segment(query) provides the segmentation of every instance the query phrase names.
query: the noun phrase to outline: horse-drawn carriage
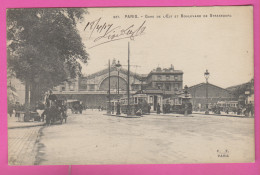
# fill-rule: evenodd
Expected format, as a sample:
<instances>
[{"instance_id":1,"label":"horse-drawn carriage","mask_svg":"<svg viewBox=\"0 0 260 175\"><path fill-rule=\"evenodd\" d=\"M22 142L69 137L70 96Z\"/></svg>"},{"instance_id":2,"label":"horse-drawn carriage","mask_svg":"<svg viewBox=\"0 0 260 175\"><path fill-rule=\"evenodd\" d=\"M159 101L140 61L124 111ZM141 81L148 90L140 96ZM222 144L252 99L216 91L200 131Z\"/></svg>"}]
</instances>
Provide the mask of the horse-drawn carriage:
<instances>
[{"instance_id":1,"label":"horse-drawn carriage","mask_svg":"<svg viewBox=\"0 0 260 175\"><path fill-rule=\"evenodd\" d=\"M44 112L42 113L42 117L43 119L45 115L46 124L48 125L57 123L62 124L64 119L65 123L66 123L67 119L67 115L66 100L62 99L58 99L58 100L50 102L50 106L46 108Z\"/></svg>"},{"instance_id":2,"label":"horse-drawn carriage","mask_svg":"<svg viewBox=\"0 0 260 175\"><path fill-rule=\"evenodd\" d=\"M81 101L77 100L76 100L70 99L72 100L67 100L68 108L70 108L72 113L78 114L77 113L83 114L82 113L83 107L81 103Z\"/></svg>"}]
</instances>

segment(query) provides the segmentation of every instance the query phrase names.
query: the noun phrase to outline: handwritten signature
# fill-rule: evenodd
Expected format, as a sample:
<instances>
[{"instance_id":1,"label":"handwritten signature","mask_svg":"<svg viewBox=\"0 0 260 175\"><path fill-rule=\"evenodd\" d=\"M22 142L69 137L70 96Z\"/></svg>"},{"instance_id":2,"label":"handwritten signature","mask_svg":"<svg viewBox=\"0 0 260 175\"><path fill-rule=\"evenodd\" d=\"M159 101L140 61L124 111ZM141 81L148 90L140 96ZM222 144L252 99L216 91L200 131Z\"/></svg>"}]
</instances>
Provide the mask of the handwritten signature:
<instances>
[{"instance_id":1,"label":"handwritten signature","mask_svg":"<svg viewBox=\"0 0 260 175\"><path fill-rule=\"evenodd\" d=\"M142 21L144 22L139 26L137 26L133 24L125 28L124 28L121 26L120 25L116 26L113 24L105 23L107 22L102 23L100 22L102 18L100 18L98 19L87 23L84 29L84 31L89 30L90 32L89 38L90 40L92 36L95 36L93 41L95 44L89 48L93 48L100 45L119 40L125 39L129 38L128 39L134 40L136 36L137 37L144 34L145 29L146 31L146 27L145 25L146 21Z\"/></svg>"}]
</instances>

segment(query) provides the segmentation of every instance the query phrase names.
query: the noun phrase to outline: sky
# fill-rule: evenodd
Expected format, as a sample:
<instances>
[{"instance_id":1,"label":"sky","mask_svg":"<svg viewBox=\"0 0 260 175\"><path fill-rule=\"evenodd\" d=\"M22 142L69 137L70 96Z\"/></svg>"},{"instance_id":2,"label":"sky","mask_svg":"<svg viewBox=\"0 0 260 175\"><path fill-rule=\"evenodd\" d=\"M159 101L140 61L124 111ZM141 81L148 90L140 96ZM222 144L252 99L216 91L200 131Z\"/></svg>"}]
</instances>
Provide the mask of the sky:
<instances>
[{"instance_id":1,"label":"sky","mask_svg":"<svg viewBox=\"0 0 260 175\"><path fill-rule=\"evenodd\" d=\"M159 66L162 68L169 68L172 64L176 70L182 70L184 74L183 80L185 85L191 86L205 81L204 74L207 68L210 73L209 82L223 88L247 82L253 77L253 11L252 7L182 7L172 7L152 8L88 8L88 14L86 14L84 20L78 23L78 29L90 58L87 65L83 65L83 74L91 74L108 67L108 60L118 59L126 70L127 69L128 47L128 43L130 43L130 57L131 71L136 73L147 74L153 69ZM118 40L112 41L108 34L121 34L121 36L113 38ZM129 32L128 27L133 33L133 37L129 38L125 33ZM210 17L211 13L213 15L223 15L226 17ZM137 15L134 19L131 15ZM139 28L138 32L134 32ZM109 30L111 32L106 34Z\"/></svg>"}]
</instances>

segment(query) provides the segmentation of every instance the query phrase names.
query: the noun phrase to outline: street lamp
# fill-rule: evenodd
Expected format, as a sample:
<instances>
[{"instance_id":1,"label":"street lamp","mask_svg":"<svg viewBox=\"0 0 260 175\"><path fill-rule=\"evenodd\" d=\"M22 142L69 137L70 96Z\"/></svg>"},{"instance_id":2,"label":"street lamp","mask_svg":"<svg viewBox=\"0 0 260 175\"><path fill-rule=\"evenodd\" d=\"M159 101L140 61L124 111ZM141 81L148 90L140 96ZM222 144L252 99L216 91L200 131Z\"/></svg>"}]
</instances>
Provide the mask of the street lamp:
<instances>
[{"instance_id":1,"label":"street lamp","mask_svg":"<svg viewBox=\"0 0 260 175\"><path fill-rule=\"evenodd\" d=\"M118 78L117 87L118 85L117 89L118 91L117 92L119 98L119 86L120 88L119 84L119 80L120 76L119 77L120 71L120 70L122 66L119 61L119 59L117 64L115 64L115 66L118 72Z\"/></svg>"},{"instance_id":2,"label":"street lamp","mask_svg":"<svg viewBox=\"0 0 260 175\"><path fill-rule=\"evenodd\" d=\"M110 73L110 58L108 62L109 77L108 88L108 93L107 91L108 95L108 99L107 114L110 115L111 115L111 90L110 87L111 81L110 77L111 79L110 75L111 71Z\"/></svg>"},{"instance_id":3,"label":"street lamp","mask_svg":"<svg viewBox=\"0 0 260 175\"><path fill-rule=\"evenodd\" d=\"M206 80L206 109L205 114L208 115L209 114L208 103L208 81L210 74L207 69L206 72L205 71L204 76Z\"/></svg>"},{"instance_id":4,"label":"street lamp","mask_svg":"<svg viewBox=\"0 0 260 175\"><path fill-rule=\"evenodd\" d=\"M119 59L117 64L115 64L115 66L118 72L118 83L117 84L118 88L117 86L118 92L117 91L118 95L118 100L117 109L117 113L115 114L120 115L120 104L119 104L120 102L119 97L120 99L119 90L119 86L120 88L119 83L119 73L122 66L119 61Z\"/></svg>"},{"instance_id":5,"label":"street lamp","mask_svg":"<svg viewBox=\"0 0 260 175\"><path fill-rule=\"evenodd\" d=\"M189 86L185 85L184 89L185 99L184 97L185 101L185 110L184 108L185 112L184 110L184 116L188 116L188 96L189 98L188 93L188 87Z\"/></svg>"},{"instance_id":6,"label":"street lamp","mask_svg":"<svg viewBox=\"0 0 260 175\"><path fill-rule=\"evenodd\" d=\"M188 86L186 84L184 88L185 97L188 97Z\"/></svg>"}]
</instances>

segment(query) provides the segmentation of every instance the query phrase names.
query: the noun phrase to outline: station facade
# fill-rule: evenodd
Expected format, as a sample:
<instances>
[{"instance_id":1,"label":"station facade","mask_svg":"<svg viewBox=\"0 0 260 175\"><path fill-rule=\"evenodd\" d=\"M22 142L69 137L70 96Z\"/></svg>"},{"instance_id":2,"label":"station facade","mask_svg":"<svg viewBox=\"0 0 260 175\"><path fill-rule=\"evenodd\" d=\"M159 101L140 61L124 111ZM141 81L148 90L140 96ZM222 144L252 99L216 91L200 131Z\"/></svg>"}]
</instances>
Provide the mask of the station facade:
<instances>
[{"instance_id":1,"label":"station facade","mask_svg":"<svg viewBox=\"0 0 260 175\"><path fill-rule=\"evenodd\" d=\"M109 68L108 68L86 76L82 77L78 77L74 79L68 81L54 88L53 91L58 97L61 96L66 97L66 99L76 99L82 101L84 105L85 105L91 108L105 107L108 100L109 82ZM129 78L130 84L130 94L134 94L141 90L146 90L150 92L155 92L150 94L152 99L156 100L153 104L156 104L157 101L158 90L163 94L167 94L170 95L183 90L183 72L180 70L175 70L173 66L169 66L171 67L163 69L159 67L153 70L148 74L141 74L130 72ZM120 70L116 69L116 63L114 59L110 68L110 89L111 99L117 99L127 95L127 76L128 70L121 68ZM119 94L118 91L118 76L119 78Z\"/></svg>"},{"instance_id":2,"label":"station facade","mask_svg":"<svg viewBox=\"0 0 260 175\"><path fill-rule=\"evenodd\" d=\"M201 83L196 85L195 85L188 88L188 92L191 94L192 98L191 102L194 109L203 109L205 110L207 102L208 102L209 106L215 104L220 101L233 101L237 100L233 94L228 90L212 84L210 83ZM208 99L206 96L206 92L208 88Z\"/></svg>"}]
</instances>

